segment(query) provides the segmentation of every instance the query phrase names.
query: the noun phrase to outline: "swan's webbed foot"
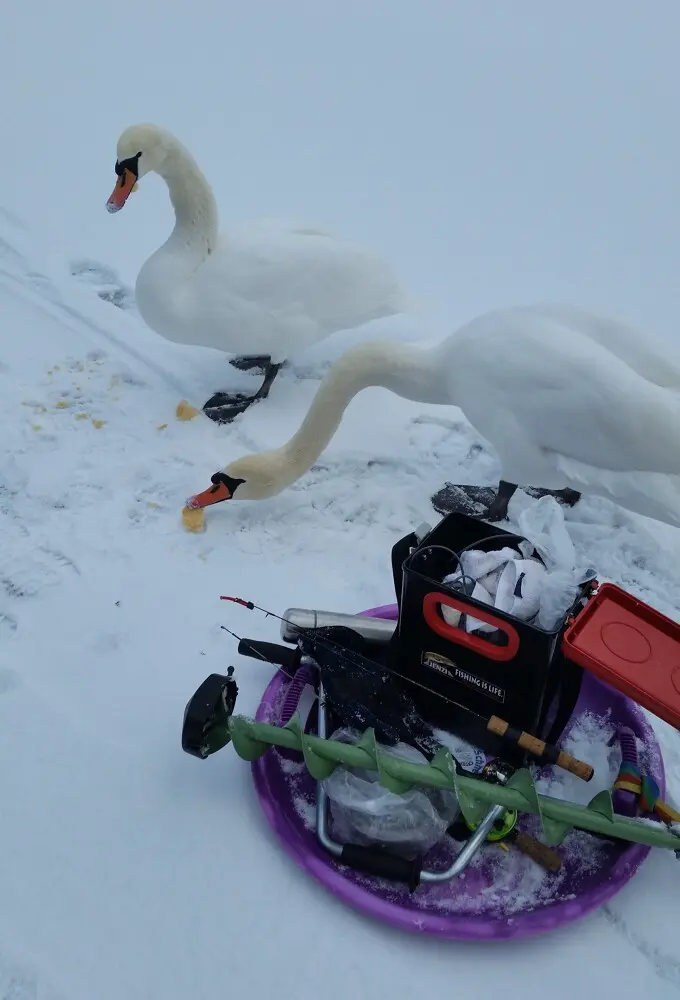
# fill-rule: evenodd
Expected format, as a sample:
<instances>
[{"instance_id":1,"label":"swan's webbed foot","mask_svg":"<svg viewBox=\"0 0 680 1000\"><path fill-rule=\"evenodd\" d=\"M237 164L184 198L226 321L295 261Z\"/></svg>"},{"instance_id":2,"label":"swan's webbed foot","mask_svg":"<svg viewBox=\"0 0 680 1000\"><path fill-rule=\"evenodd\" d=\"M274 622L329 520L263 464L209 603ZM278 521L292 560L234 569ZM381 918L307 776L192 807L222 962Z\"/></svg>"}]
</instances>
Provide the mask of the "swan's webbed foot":
<instances>
[{"instance_id":1,"label":"swan's webbed foot","mask_svg":"<svg viewBox=\"0 0 680 1000\"><path fill-rule=\"evenodd\" d=\"M253 398L253 401L267 398L274 380L283 366L284 362L278 363L273 363L269 358L264 373L264 380L258 391Z\"/></svg>"},{"instance_id":2,"label":"swan's webbed foot","mask_svg":"<svg viewBox=\"0 0 680 1000\"><path fill-rule=\"evenodd\" d=\"M208 417L218 423L229 423L237 416L247 410L249 406L258 401L267 398L272 384L281 368L283 363L273 364L270 358L259 356L246 359L232 359L231 363L245 361L253 361L252 368L258 367L261 361L264 365L263 373L265 377L257 393L251 396L247 396L241 393L217 392L204 404L203 410Z\"/></svg>"},{"instance_id":3,"label":"swan's webbed foot","mask_svg":"<svg viewBox=\"0 0 680 1000\"><path fill-rule=\"evenodd\" d=\"M569 507L573 507L580 501L582 494L578 491L568 488L560 490L550 494Z\"/></svg>"},{"instance_id":4,"label":"swan's webbed foot","mask_svg":"<svg viewBox=\"0 0 680 1000\"><path fill-rule=\"evenodd\" d=\"M271 363L271 357L268 355L247 355L243 356L236 356L228 361L230 365L240 371L255 371L265 376Z\"/></svg>"},{"instance_id":5,"label":"swan's webbed foot","mask_svg":"<svg viewBox=\"0 0 680 1000\"><path fill-rule=\"evenodd\" d=\"M231 422L235 417L244 412L254 402L254 397L238 393L217 392L204 404L202 408L207 417L220 424Z\"/></svg>"},{"instance_id":6,"label":"swan's webbed foot","mask_svg":"<svg viewBox=\"0 0 680 1000\"><path fill-rule=\"evenodd\" d=\"M501 521L508 517L509 502L518 488L516 484L501 480L495 497L489 506L484 518L489 521ZM527 492L536 497L551 496L564 505L572 507L581 500L581 493L569 488L558 490L551 490L540 488L526 487Z\"/></svg>"}]
</instances>

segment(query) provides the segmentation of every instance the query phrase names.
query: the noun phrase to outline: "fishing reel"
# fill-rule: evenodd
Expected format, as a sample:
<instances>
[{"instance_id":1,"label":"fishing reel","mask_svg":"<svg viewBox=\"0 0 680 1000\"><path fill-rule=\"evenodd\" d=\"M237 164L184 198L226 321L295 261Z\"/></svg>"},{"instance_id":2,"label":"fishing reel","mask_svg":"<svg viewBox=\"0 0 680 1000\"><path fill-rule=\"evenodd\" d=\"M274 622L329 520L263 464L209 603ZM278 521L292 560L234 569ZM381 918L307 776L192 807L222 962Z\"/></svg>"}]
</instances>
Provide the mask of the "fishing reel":
<instances>
[{"instance_id":1,"label":"fishing reel","mask_svg":"<svg viewBox=\"0 0 680 1000\"><path fill-rule=\"evenodd\" d=\"M518 811L508 809L496 820L486 840L493 843L503 842L513 834L518 822ZM514 767L499 759L487 761L478 777L483 780L503 785L507 782L514 772ZM448 832L457 840L467 840L478 824L467 822L461 814L450 827Z\"/></svg>"},{"instance_id":2,"label":"fishing reel","mask_svg":"<svg viewBox=\"0 0 680 1000\"><path fill-rule=\"evenodd\" d=\"M497 783L501 785L505 785L516 769L506 762L497 758L488 761L484 766L481 771L480 777L484 780Z\"/></svg>"},{"instance_id":3,"label":"fishing reel","mask_svg":"<svg viewBox=\"0 0 680 1000\"><path fill-rule=\"evenodd\" d=\"M238 686L233 676L235 667L229 666L226 676L213 673L204 680L185 707L182 730L182 750L203 760L225 746L231 741L230 720L234 710L238 693Z\"/></svg>"}]
</instances>

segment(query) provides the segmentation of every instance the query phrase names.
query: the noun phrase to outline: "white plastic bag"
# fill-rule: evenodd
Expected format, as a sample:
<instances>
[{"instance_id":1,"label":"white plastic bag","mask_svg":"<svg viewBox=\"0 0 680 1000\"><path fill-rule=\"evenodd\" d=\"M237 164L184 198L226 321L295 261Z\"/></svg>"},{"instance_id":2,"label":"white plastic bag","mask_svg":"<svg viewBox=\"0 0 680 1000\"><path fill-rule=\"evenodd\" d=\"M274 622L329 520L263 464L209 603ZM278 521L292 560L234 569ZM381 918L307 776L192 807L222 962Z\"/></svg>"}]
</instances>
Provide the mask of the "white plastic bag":
<instances>
[{"instance_id":1,"label":"white plastic bag","mask_svg":"<svg viewBox=\"0 0 680 1000\"><path fill-rule=\"evenodd\" d=\"M392 793L379 783L377 773L364 770L351 770L339 767L322 783L328 796L335 837L342 842L368 846L377 844L388 848L394 853L410 859L423 855L442 839L448 827L458 817L459 809L455 793L443 790L415 787L403 794ZM407 744L400 743L388 749L391 754L416 763L428 763L423 754ZM344 728L336 731L331 738L347 743L356 743L361 734L356 731Z\"/></svg>"},{"instance_id":2,"label":"white plastic bag","mask_svg":"<svg viewBox=\"0 0 680 1000\"><path fill-rule=\"evenodd\" d=\"M509 546L490 550L466 549L461 553L458 568L451 574L444 577L443 582L453 589L524 621L532 621L538 613L541 601L541 593L546 573L543 563L532 555L533 547L530 543L522 542L519 547L523 554ZM497 632L497 627L467 614L465 624L466 632L484 633ZM455 627L459 626L461 613L443 604L441 610L443 618Z\"/></svg>"},{"instance_id":3,"label":"white plastic bag","mask_svg":"<svg viewBox=\"0 0 680 1000\"><path fill-rule=\"evenodd\" d=\"M562 506L551 496L545 495L523 510L519 515L518 524L521 534L533 545L544 561L547 571L543 584L536 624L547 631L552 631L558 627L577 598L580 586L586 581L595 578L595 572L592 567L578 563L576 551L567 529Z\"/></svg>"}]
</instances>

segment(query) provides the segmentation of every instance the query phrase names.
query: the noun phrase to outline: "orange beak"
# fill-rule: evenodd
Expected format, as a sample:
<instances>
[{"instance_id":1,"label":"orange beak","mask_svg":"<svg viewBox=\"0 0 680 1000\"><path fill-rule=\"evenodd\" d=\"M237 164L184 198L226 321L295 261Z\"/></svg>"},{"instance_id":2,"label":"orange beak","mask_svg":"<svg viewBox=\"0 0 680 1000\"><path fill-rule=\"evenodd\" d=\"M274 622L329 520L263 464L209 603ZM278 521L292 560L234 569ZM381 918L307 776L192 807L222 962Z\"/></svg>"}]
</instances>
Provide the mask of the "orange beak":
<instances>
[{"instance_id":1,"label":"orange beak","mask_svg":"<svg viewBox=\"0 0 680 1000\"><path fill-rule=\"evenodd\" d=\"M106 204L107 209L110 213L114 213L123 208L129 196L135 188L137 180L135 173L128 168L124 168Z\"/></svg>"},{"instance_id":2,"label":"orange beak","mask_svg":"<svg viewBox=\"0 0 680 1000\"><path fill-rule=\"evenodd\" d=\"M186 502L185 506L192 509L199 508L203 508L232 498L232 493L224 482L217 482L209 488L204 491L189 498Z\"/></svg>"}]
</instances>

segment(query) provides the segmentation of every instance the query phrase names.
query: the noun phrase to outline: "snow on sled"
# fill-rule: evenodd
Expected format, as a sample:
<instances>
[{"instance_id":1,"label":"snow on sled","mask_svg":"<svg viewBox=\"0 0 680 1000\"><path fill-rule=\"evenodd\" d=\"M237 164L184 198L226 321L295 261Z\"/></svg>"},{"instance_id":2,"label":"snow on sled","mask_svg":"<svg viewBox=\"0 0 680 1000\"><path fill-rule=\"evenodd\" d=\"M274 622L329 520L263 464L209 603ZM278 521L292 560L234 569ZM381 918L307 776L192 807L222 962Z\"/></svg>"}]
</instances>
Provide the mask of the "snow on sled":
<instances>
[{"instance_id":1,"label":"snow on sled","mask_svg":"<svg viewBox=\"0 0 680 1000\"><path fill-rule=\"evenodd\" d=\"M281 619L281 637L293 647L242 639L238 651L280 665L263 696L255 721L233 714L238 690L231 667L227 676L210 674L186 706L182 734L183 750L203 759L230 743L241 758L252 762L253 779L263 812L286 853L307 873L350 906L401 929L450 939L487 940L528 937L551 931L602 906L632 878L653 846L680 854L680 841L673 826L680 818L664 801L665 775L659 746L640 708L617 689L616 663L606 664L606 685L594 637L602 620L611 636L621 615L667 657L670 642L680 646L680 629L613 586L582 580L576 598L552 631L522 617L515 587L510 610L498 597L492 610L449 572L471 551L505 571L515 552L530 579L528 542L465 513L453 512L419 538L415 532L394 545L392 564L398 603L351 616L290 608ZM650 690L641 694L647 707L671 721L677 708ZM260 611L258 606L238 598L224 598Z\"/></svg>"}]
</instances>

